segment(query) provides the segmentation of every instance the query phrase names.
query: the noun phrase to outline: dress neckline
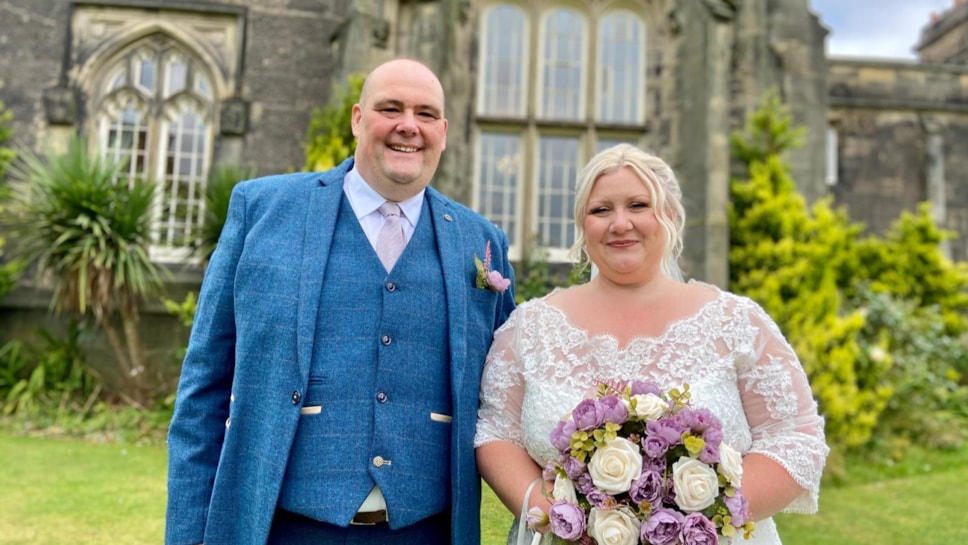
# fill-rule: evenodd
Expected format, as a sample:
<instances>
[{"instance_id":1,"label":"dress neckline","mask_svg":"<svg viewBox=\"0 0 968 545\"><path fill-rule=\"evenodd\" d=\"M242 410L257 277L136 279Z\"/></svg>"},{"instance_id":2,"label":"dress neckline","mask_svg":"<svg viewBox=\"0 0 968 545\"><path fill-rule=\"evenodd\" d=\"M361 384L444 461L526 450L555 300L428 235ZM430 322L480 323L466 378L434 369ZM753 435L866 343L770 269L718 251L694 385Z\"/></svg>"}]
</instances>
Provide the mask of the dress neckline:
<instances>
[{"instance_id":1,"label":"dress neckline","mask_svg":"<svg viewBox=\"0 0 968 545\"><path fill-rule=\"evenodd\" d=\"M589 344L597 344L601 342L607 342L612 345L615 351L619 353L629 352L630 348L642 341L647 341L654 344L664 339L676 328L683 323L694 320L705 312L708 308L722 299L726 292L715 285L693 279L686 283L707 287L714 291L715 296L697 307L695 311L667 323L658 335L649 335L645 334L632 336L623 347L616 336L610 333L601 333L593 335L586 329L578 326L572 321L564 309L548 301L549 296L567 288L556 287L549 293L533 301L551 310L567 328L579 333Z\"/></svg>"}]
</instances>

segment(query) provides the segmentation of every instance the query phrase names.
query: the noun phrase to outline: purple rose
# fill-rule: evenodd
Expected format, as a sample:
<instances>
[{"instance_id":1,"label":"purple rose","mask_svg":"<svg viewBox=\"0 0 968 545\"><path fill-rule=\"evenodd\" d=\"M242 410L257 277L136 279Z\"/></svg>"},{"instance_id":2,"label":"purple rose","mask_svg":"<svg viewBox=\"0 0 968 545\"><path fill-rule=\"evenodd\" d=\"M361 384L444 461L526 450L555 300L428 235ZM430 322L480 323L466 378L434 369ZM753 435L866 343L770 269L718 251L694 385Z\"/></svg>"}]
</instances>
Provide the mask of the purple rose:
<instances>
[{"instance_id":1,"label":"purple rose","mask_svg":"<svg viewBox=\"0 0 968 545\"><path fill-rule=\"evenodd\" d=\"M599 427L604 421L604 416L602 409L596 401L592 399L583 399L575 408L571 414L577 429L587 431L593 430Z\"/></svg>"},{"instance_id":2,"label":"purple rose","mask_svg":"<svg viewBox=\"0 0 968 545\"><path fill-rule=\"evenodd\" d=\"M670 447L669 442L657 435L649 435L642 443L643 450L648 457L655 459L663 458Z\"/></svg>"},{"instance_id":3,"label":"purple rose","mask_svg":"<svg viewBox=\"0 0 968 545\"><path fill-rule=\"evenodd\" d=\"M682 435L688 428L679 422L674 418L663 418L656 420L651 420L646 422L646 430L648 435L653 435L662 438L670 446L681 445Z\"/></svg>"},{"instance_id":4,"label":"purple rose","mask_svg":"<svg viewBox=\"0 0 968 545\"><path fill-rule=\"evenodd\" d=\"M550 441L555 448L560 452L565 453L569 452L571 447L571 439L572 435L577 429L574 422L570 420L559 421L557 426L552 431L550 435Z\"/></svg>"},{"instance_id":5,"label":"purple rose","mask_svg":"<svg viewBox=\"0 0 968 545\"><path fill-rule=\"evenodd\" d=\"M681 532L681 540L683 545L718 545L718 538L715 526L706 516L701 513L697 512L686 515Z\"/></svg>"},{"instance_id":6,"label":"purple rose","mask_svg":"<svg viewBox=\"0 0 968 545\"><path fill-rule=\"evenodd\" d=\"M586 469L586 464L574 457L568 456L564 463L562 465L567 476L575 482L581 475L585 473Z\"/></svg>"},{"instance_id":7,"label":"purple rose","mask_svg":"<svg viewBox=\"0 0 968 545\"><path fill-rule=\"evenodd\" d=\"M595 506L601 508L614 503L614 499L603 491L595 487L589 474L583 473L575 482L576 489L579 493L583 494L590 503Z\"/></svg>"},{"instance_id":8,"label":"purple rose","mask_svg":"<svg viewBox=\"0 0 968 545\"><path fill-rule=\"evenodd\" d=\"M745 497L739 490L736 489L732 497L728 496L724 497L724 502L730 513L731 523L734 527L742 527L750 518L750 514L748 501Z\"/></svg>"},{"instance_id":9,"label":"purple rose","mask_svg":"<svg viewBox=\"0 0 968 545\"><path fill-rule=\"evenodd\" d=\"M556 535L566 540L576 540L584 534L586 527L586 520L584 512L579 506L565 501L557 501L551 507L549 511L549 515L552 532Z\"/></svg>"},{"instance_id":10,"label":"purple rose","mask_svg":"<svg viewBox=\"0 0 968 545\"><path fill-rule=\"evenodd\" d=\"M697 435L701 435L711 428L721 429L721 424L718 418L708 409L703 407L697 408L686 407L678 412L674 417L683 427L690 429Z\"/></svg>"},{"instance_id":11,"label":"purple rose","mask_svg":"<svg viewBox=\"0 0 968 545\"><path fill-rule=\"evenodd\" d=\"M667 461L664 456L660 457L643 456L643 471L654 471L661 474L664 473L668 466Z\"/></svg>"},{"instance_id":12,"label":"purple rose","mask_svg":"<svg viewBox=\"0 0 968 545\"><path fill-rule=\"evenodd\" d=\"M717 444L706 443L700 452L698 457L700 461L709 464L714 464L719 462L719 445Z\"/></svg>"},{"instance_id":13,"label":"purple rose","mask_svg":"<svg viewBox=\"0 0 968 545\"><path fill-rule=\"evenodd\" d=\"M641 381L633 381L630 387L632 396L639 395L651 394L662 397L659 387L653 382Z\"/></svg>"},{"instance_id":14,"label":"purple rose","mask_svg":"<svg viewBox=\"0 0 968 545\"><path fill-rule=\"evenodd\" d=\"M643 471L639 478L635 479L632 483L629 493L631 498L634 502L639 503L646 501L653 505L657 504L661 498L663 490L663 480L661 474L653 471Z\"/></svg>"},{"instance_id":15,"label":"purple rose","mask_svg":"<svg viewBox=\"0 0 968 545\"><path fill-rule=\"evenodd\" d=\"M575 480L576 488L581 494L589 495L595 488L590 475L587 473L583 473Z\"/></svg>"},{"instance_id":16,"label":"purple rose","mask_svg":"<svg viewBox=\"0 0 968 545\"><path fill-rule=\"evenodd\" d=\"M628 418L628 411L624 403L616 396L606 396L598 400L598 404L604 417L604 421L619 424L624 424Z\"/></svg>"},{"instance_id":17,"label":"purple rose","mask_svg":"<svg viewBox=\"0 0 968 545\"><path fill-rule=\"evenodd\" d=\"M672 545L677 543L680 535L685 517L677 511L663 508L659 508L654 510L649 517L641 527L640 532L640 536L643 543L654 545Z\"/></svg>"}]
</instances>

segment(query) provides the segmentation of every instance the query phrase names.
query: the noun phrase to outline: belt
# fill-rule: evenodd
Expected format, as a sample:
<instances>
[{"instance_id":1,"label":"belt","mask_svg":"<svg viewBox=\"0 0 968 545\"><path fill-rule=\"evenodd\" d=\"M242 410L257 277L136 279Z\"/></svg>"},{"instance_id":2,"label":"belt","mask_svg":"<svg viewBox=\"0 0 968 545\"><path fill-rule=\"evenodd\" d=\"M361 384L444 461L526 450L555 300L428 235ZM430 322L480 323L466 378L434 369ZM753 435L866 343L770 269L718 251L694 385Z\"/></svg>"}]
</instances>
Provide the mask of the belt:
<instances>
[{"instance_id":1,"label":"belt","mask_svg":"<svg viewBox=\"0 0 968 545\"><path fill-rule=\"evenodd\" d=\"M387 511L385 510L377 510L379 511L357 512L350 522L350 525L369 526L388 522Z\"/></svg>"}]
</instances>

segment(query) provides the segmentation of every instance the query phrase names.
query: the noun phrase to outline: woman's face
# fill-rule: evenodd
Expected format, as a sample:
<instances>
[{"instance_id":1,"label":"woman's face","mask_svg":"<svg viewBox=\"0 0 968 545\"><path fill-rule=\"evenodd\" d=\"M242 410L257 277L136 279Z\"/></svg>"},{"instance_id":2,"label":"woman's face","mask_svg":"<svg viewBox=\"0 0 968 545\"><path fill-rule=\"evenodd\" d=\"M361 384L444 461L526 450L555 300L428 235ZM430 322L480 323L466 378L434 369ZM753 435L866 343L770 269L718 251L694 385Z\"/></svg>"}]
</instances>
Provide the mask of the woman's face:
<instances>
[{"instance_id":1,"label":"woman's face","mask_svg":"<svg viewBox=\"0 0 968 545\"><path fill-rule=\"evenodd\" d=\"M591 261L607 279L620 283L635 283L645 281L659 273L666 242L665 233L657 218L649 189L643 181L629 168L622 168L617 171L600 176L594 183L586 205L584 223L586 251Z\"/></svg>"}]
</instances>

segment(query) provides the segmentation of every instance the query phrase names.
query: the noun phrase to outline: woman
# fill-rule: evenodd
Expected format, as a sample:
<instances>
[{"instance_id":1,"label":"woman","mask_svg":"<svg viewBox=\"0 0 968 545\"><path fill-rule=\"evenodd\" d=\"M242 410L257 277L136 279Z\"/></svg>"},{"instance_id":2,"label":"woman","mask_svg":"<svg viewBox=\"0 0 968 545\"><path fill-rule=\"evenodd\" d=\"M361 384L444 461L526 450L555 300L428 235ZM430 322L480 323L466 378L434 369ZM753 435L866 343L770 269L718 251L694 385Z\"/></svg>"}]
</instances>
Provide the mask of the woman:
<instances>
[{"instance_id":1,"label":"woman","mask_svg":"<svg viewBox=\"0 0 968 545\"><path fill-rule=\"evenodd\" d=\"M496 335L485 366L475 447L481 475L513 514L537 506L547 512L551 504L539 488L529 488L544 466L558 455L548 436L558 422L583 398L591 397L599 380L648 380L666 389L689 383L693 405L707 407L722 420L724 441L743 455L742 489L757 525L752 539L736 543L761 545L781 543L771 516L779 511L815 513L823 466L828 452L823 433L823 424L798 358L771 318L754 302L699 281L682 282L675 260L681 252L684 213L678 181L664 160L623 143L597 154L579 175L575 211L577 239L572 251L598 269L589 283L562 289L519 306Z\"/></svg>"}]
</instances>

